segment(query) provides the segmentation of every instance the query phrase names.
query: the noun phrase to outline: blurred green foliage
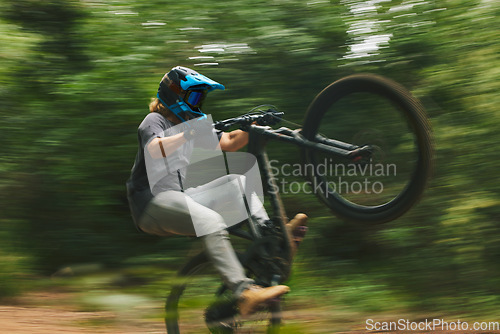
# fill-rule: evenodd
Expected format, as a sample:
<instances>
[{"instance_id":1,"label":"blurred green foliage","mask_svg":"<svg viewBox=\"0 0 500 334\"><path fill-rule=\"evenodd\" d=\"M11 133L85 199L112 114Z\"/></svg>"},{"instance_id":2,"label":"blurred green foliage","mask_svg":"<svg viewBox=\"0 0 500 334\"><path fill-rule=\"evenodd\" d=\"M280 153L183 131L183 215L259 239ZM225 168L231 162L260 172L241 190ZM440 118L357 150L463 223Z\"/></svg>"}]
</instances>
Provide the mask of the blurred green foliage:
<instances>
[{"instance_id":1,"label":"blurred green foliage","mask_svg":"<svg viewBox=\"0 0 500 334\"><path fill-rule=\"evenodd\" d=\"M172 255L187 247L184 238L162 239L139 234L133 226L127 206L124 187L136 150L136 130L163 74L176 64L192 67L224 84L228 90L211 94L204 109L218 120L245 112L257 104L270 103L287 112L287 120L300 123L310 101L326 85L343 76L357 72L375 72L394 79L411 89L427 108L433 124L436 149L436 170L431 186L422 202L405 216L380 228L350 225L334 219L311 195L284 196L291 215L301 210L311 215L310 243L305 242L302 255L315 260L302 270L337 277L341 281L364 274L380 280L380 284L410 296L417 306L429 307L449 298L468 304L487 299L498 304L500 263L500 203L496 144L499 140L499 47L497 35L500 6L493 1L363 1L236 0L231 2L209 1L180 2L148 1L4 0L0 5L0 62L0 212L0 297L11 293L17 278L34 272L51 273L61 266L79 262L97 262L116 266L129 257L155 253ZM270 156L281 161L297 161L297 149L270 144Z\"/></svg>"}]
</instances>

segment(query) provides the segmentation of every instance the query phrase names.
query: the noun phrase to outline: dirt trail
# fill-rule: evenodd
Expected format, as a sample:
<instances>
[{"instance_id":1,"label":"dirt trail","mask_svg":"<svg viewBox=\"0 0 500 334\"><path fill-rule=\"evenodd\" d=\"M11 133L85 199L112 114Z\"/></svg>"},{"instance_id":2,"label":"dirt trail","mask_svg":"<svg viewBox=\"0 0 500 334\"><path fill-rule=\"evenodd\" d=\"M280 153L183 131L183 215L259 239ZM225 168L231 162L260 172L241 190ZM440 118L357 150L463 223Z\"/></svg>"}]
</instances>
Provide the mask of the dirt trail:
<instances>
[{"instance_id":1,"label":"dirt trail","mask_svg":"<svg viewBox=\"0 0 500 334\"><path fill-rule=\"evenodd\" d=\"M53 334L57 333L74 334L103 334L114 333L118 334L159 333L165 333L163 324L155 321L143 322L107 323L115 317L105 312L80 312L76 311L59 309L38 307L0 306L0 333L5 334Z\"/></svg>"},{"instance_id":2,"label":"dirt trail","mask_svg":"<svg viewBox=\"0 0 500 334\"><path fill-rule=\"evenodd\" d=\"M124 319L117 313L109 311L81 311L73 302L74 296L70 294L49 292L51 293L37 293L29 294L11 301L6 305L0 305L0 334L52 334L56 333L75 334L103 334L114 333L118 334L159 333L165 333L163 323L156 321L148 321Z\"/></svg>"},{"instance_id":3,"label":"dirt trail","mask_svg":"<svg viewBox=\"0 0 500 334\"><path fill-rule=\"evenodd\" d=\"M76 306L73 294L63 293L45 292L47 293L33 293L16 299L5 305L0 305L0 334L55 334L59 333L70 334L161 334L166 334L163 322L159 319L148 319L131 312L126 315L111 311L83 311ZM335 315L328 310L319 308L305 310L295 310L285 311L283 315L285 321L305 324L309 324L306 334L325 333L359 334L364 333L422 333L419 331L367 332L360 322L355 323L344 320L350 318L349 314ZM477 332L469 331L455 331L451 332L439 331L443 334L488 333L500 333L500 331ZM335 329L340 322L344 322L342 331Z\"/></svg>"}]
</instances>

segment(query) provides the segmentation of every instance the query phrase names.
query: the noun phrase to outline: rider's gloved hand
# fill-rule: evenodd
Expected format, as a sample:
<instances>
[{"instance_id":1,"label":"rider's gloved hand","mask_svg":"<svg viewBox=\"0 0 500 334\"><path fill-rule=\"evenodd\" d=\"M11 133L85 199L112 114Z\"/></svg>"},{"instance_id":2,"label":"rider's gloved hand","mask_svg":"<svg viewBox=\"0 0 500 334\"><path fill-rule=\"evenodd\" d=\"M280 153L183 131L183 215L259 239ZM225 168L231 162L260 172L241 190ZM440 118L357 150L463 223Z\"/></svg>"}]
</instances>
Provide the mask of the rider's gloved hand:
<instances>
[{"instance_id":1,"label":"rider's gloved hand","mask_svg":"<svg viewBox=\"0 0 500 334\"><path fill-rule=\"evenodd\" d=\"M214 134L214 128L212 124L203 120L195 121L193 121L186 124L183 134L186 140L190 140L194 138L195 137L199 137L206 136Z\"/></svg>"}]
</instances>

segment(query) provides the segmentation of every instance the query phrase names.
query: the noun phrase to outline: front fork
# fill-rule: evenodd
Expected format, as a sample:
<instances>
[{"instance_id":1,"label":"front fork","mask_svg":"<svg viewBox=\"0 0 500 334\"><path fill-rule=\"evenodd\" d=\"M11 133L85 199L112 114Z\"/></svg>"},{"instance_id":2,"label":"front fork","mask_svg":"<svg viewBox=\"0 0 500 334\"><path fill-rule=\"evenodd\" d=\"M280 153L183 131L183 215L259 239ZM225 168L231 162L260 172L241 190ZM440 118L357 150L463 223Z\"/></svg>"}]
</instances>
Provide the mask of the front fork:
<instances>
[{"instance_id":1,"label":"front fork","mask_svg":"<svg viewBox=\"0 0 500 334\"><path fill-rule=\"evenodd\" d=\"M273 214L272 216L272 220L276 228L281 231L282 240L280 245L281 251L279 255L280 259L276 261L282 261L286 262L279 266L287 268L282 268L279 279L280 283L286 280L290 273L293 256L292 257L294 246L293 239L291 234L286 227L289 220L279 193L275 178L272 176L269 160L265 148L268 139L255 131L254 132L252 126L249 130L249 140L248 151L256 156L259 168L265 184L265 188L269 198ZM270 277L271 281L277 279Z\"/></svg>"}]
</instances>

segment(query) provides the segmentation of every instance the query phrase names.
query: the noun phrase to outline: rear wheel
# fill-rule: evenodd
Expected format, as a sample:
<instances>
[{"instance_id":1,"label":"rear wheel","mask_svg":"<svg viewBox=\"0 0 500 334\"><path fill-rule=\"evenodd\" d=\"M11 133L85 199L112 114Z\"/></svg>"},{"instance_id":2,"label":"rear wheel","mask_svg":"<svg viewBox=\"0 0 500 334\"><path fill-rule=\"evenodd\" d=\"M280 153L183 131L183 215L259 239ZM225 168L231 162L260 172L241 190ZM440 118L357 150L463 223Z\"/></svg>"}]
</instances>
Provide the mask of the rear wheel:
<instances>
[{"instance_id":1,"label":"rear wheel","mask_svg":"<svg viewBox=\"0 0 500 334\"><path fill-rule=\"evenodd\" d=\"M243 319L239 316L235 297L221 283L221 278L214 270L205 253L201 253L192 259L179 272L176 283L167 299L165 323L169 334L190 333L267 333L271 334L279 333L281 320L280 305L280 300L271 301L252 316ZM250 271L247 276L253 277Z\"/></svg>"},{"instance_id":2,"label":"rear wheel","mask_svg":"<svg viewBox=\"0 0 500 334\"><path fill-rule=\"evenodd\" d=\"M432 161L432 145L430 125L421 105L407 90L397 83L379 76L367 74L347 76L331 84L318 94L309 107L306 115L302 133L305 138L312 141L334 139L361 147L366 145L372 150L371 158L358 160L336 157L308 149L303 149L304 171L309 177L315 194L340 218L351 221L373 223L381 223L393 220L405 213L417 202L424 190L431 171Z\"/></svg>"}]
</instances>

